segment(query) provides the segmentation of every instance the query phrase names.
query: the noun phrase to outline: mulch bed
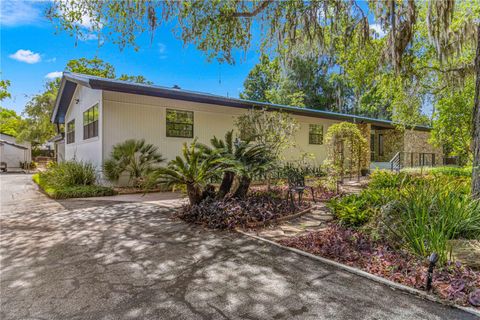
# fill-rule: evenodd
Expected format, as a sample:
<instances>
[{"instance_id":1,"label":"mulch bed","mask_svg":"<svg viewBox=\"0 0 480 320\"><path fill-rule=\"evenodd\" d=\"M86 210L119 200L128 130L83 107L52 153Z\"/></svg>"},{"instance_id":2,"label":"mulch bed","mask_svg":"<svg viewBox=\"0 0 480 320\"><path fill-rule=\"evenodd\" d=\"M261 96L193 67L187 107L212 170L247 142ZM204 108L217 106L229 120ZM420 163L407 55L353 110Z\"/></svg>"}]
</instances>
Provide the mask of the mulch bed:
<instances>
[{"instance_id":1,"label":"mulch bed","mask_svg":"<svg viewBox=\"0 0 480 320\"><path fill-rule=\"evenodd\" d=\"M114 190L119 194L132 194L147 193L151 193L165 191L159 188L146 190L142 188L130 187L114 187Z\"/></svg>"},{"instance_id":2,"label":"mulch bed","mask_svg":"<svg viewBox=\"0 0 480 320\"><path fill-rule=\"evenodd\" d=\"M419 289L425 290L428 262L417 258L410 254L401 250L396 250L383 243L372 240L367 236L357 231L334 224L330 224L325 230L310 233L306 235L279 241L283 245L292 247L348 265L382 277L398 283ZM433 293L443 299L464 306L472 306L480 309L480 273L463 266L459 263L450 263L443 267L435 269L433 281Z\"/></svg>"},{"instance_id":3,"label":"mulch bed","mask_svg":"<svg viewBox=\"0 0 480 320\"><path fill-rule=\"evenodd\" d=\"M328 201L332 199L344 195L341 193L337 193L326 188L322 187L314 187L314 193L316 201L324 202ZM286 198L288 190L288 185L276 185L270 187L270 191L276 193L280 195L280 197ZM267 185L258 185L250 187L253 192L269 192ZM310 188L308 187L303 194L302 199L306 201L313 201L313 200ZM294 195L297 197L297 194Z\"/></svg>"},{"instance_id":4,"label":"mulch bed","mask_svg":"<svg viewBox=\"0 0 480 320\"><path fill-rule=\"evenodd\" d=\"M240 199L228 198L223 200L207 199L198 205L191 206L189 205L183 207L177 214L178 217L188 222L202 225L214 229L222 229L247 228L251 226L270 222L274 222L278 219L289 216L307 209L310 207L310 203L304 201L301 205L295 204L292 209L290 202L271 193L257 193L253 192L244 199Z\"/></svg>"}]
</instances>

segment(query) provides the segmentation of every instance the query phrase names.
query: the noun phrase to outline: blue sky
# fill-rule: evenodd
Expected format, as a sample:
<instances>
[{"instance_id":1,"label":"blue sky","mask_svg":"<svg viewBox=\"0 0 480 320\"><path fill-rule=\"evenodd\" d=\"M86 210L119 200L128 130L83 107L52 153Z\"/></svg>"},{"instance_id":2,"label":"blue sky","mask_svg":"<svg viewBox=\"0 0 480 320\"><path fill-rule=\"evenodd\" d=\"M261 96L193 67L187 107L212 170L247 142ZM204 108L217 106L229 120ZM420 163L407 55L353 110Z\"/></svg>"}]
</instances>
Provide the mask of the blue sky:
<instances>
[{"instance_id":1,"label":"blue sky","mask_svg":"<svg viewBox=\"0 0 480 320\"><path fill-rule=\"evenodd\" d=\"M65 33L56 31L52 23L44 17L45 2L19 1L1 0L1 32L1 55L0 66L2 79L7 79L11 81L10 91L13 98L2 101L2 106L12 109L20 113L33 94L41 92L49 74L63 71L67 62L71 59L77 59L82 57L91 58L96 55L114 66L118 75L125 73L132 75L142 75L156 84L167 86L179 85L183 89L193 90L237 97L243 86L243 81L252 67L257 63L259 54L255 49L245 54L238 52L236 65L220 64L215 61L208 62L204 54L192 46L184 47L182 42L174 37L169 26L158 30L152 43L148 34L143 36L138 40L141 48L137 53L131 47L120 51L118 47L107 43L98 48L98 40L77 41Z\"/></svg>"}]
</instances>

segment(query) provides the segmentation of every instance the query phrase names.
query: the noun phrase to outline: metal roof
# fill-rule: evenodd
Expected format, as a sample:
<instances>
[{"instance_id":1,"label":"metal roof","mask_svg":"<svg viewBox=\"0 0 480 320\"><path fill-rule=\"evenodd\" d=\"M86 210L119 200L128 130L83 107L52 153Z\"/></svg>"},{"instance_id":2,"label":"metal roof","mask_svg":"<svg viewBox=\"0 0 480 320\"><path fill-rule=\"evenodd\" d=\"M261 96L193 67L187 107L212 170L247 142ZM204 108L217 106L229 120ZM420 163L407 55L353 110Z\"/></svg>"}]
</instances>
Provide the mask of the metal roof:
<instances>
[{"instance_id":1,"label":"metal roof","mask_svg":"<svg viewBox=\"0 0 480 320\"><path fill-rule=\"evenodd\" d=\"M1 139L0 140L0 145L5 144L10 145L17 148L25 150L27 150L30 148L14 143Z\"/></svg>"},{"instance_id":2,"label":"metal roof","mask_svg":"<svg viewBox=\"0 0 480 320\"><path fill-rule=\"evenodd\" d=\"M283 111L299 115L362 123L370 123L378 126L390 128L394 127L395 123L389 120L377 119L366 117L327 111L275 104L221 96L207 93L186 90L153 85L135 83L126 81L103 78L95 76L74 73L64 72L61 82L61 86L56 101L54 110L50 121L56 123L64 123L64 118L67 110L77 86L80 85L93 89L135 94L179 100L211 104L223 106L248 109L255 108L264 108L268 110L274 110ZM425 131L429 131L431 128L427 126L416 126L415 129Z\"/></svg>"}]
</instances>

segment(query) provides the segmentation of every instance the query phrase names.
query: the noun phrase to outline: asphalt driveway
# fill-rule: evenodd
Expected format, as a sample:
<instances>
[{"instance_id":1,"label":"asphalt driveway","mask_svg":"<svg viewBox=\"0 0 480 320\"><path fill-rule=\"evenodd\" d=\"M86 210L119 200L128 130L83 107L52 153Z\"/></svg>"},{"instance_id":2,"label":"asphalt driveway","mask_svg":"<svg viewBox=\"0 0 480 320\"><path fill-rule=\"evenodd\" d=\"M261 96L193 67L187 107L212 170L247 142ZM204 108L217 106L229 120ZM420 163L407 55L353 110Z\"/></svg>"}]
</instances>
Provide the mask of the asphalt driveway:
<instances>
[{"instance_id":1,"label":"asphalt driveway","mask_svg":"<svg viewBox=\"0 0 480 320\"><path fill-rule=\"evenodd\" d=\"M210 231L171 219L171 204L159 202L123 202L108 200L72 200L59 202L48 199L36 190L28 175L1 175L1 319L474 319L473 315L414 297L310 259L235 233Z\"/></svg>"}]
</instances>

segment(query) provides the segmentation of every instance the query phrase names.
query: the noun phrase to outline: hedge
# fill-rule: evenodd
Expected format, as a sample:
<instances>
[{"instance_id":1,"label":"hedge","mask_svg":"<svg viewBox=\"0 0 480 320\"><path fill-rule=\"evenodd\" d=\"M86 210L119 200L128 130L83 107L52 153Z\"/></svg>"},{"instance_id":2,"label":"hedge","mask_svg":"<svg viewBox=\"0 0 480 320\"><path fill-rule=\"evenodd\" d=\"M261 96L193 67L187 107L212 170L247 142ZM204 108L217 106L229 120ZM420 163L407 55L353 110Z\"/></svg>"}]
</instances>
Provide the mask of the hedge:
<instances>
[{"instance_id":1,"label":"hedge","mask_svg":"<svg viewBox=\"0 0 480 320\"><path fill-rule=\"evenodd\" d=\"M54 199L81 198L86 197L109 196L115 195L117 192L111 188L103 186L93 185L83 185L71 186L56 188L48 184L41 178L41 174L39 173L33 175L32 179L48 196Z\"/></svg>"}]
</instances>

